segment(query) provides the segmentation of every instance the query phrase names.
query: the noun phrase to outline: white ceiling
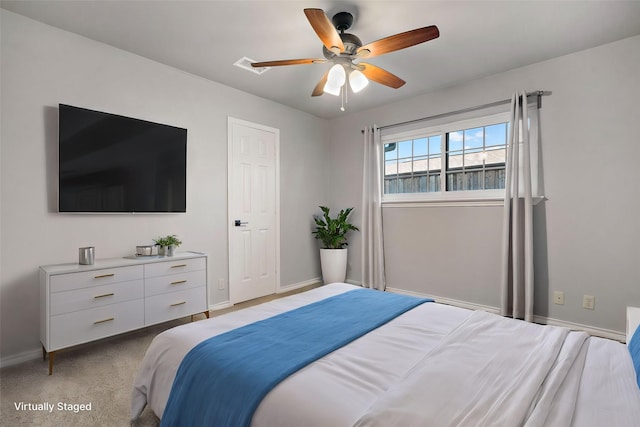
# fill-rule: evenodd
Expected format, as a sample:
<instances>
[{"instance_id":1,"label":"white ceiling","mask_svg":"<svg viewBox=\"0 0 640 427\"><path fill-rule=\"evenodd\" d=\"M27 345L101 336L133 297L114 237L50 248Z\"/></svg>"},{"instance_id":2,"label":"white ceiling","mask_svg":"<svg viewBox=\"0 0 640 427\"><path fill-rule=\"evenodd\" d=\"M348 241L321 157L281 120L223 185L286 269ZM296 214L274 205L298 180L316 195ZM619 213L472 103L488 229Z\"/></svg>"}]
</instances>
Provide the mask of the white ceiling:
<instances>
[{"instance_id":1,"label":"white ceiling","mask_svg":"<svg viewBox=\"0 0 640 427\"><path fill-rule=\"evenodd\" d=\"M348 97L347 112L353 112L396 101L441 88L640 34L640 1L416 1L311 1L292 0L286 1L212 1L172 0L168 1L72 0L38 0L24 1L2 0L2 8L134 53L211 80L326 118L340 116L340 98L328 95L313 98L309 95L331 63L277 67L259 75L235 67L232 63L244 56L257 61L303 58L322 58L322 45L304 15L303 8L321 8L331 18L336 12L347 11L354 15L354 23L349 32L358 36L364 44L401 32L430 25L437 25L441 38L396 52L369 59L370 63L386 69L408 82L398 90L372 83L360 93Z\"/></svg>"}]
</instances>

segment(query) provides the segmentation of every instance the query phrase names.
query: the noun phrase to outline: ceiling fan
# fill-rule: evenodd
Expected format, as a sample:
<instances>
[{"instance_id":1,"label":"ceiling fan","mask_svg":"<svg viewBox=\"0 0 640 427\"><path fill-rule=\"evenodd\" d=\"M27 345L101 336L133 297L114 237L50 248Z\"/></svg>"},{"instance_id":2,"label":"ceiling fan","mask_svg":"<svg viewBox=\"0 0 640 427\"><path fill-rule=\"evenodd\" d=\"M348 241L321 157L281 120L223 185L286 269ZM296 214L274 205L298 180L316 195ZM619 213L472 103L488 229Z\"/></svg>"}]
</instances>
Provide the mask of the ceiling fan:
<instances>
[{"instance_id":1,"label":"ceiling fan","mask_svg":"<svg viewBox=\"0 0 640 427\"><path fill-rule=\"evenodd\" d=\"M339 12L330 20L322 9L307 8L304 12L308 20L322 42L324 58L313 58L256 62L251 64L254 68L331 62L335 63L323 76L313 90L312 96L319 96L326 92L336 96L340 95L348 74L351 88L354 93L363 89L370 80L395 89L403 86L406 82L388 71L368 63L355 61L365 58L370 58L410 47L439 37L439 29L435 26L431 26L420 28L397 34L363 45L359 38L353 34L345 33L351 26L353 22L353 15L347 12Z\"/></svg>"}]
</instances>

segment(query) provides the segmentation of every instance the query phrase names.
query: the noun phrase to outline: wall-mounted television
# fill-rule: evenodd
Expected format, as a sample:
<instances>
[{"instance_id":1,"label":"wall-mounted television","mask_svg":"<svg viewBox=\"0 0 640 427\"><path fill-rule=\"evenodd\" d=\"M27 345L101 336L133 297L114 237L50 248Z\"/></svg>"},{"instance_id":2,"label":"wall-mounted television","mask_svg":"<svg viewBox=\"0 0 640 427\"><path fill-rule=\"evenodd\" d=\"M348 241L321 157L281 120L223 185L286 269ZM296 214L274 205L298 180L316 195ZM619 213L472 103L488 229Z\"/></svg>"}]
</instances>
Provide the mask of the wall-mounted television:
<instances>
[{"instance_id":1,"label":"wall-mounted television","mask_svg":"<svg viewBox=\"0 0 640 427\"><path fill-rule=\"evenodd\" d=\"M186 163L187 133L186 129L63 104L59 104L59 186L58 211L69 213L139 213L186 212Z\"/></svg>"}]
</instances>

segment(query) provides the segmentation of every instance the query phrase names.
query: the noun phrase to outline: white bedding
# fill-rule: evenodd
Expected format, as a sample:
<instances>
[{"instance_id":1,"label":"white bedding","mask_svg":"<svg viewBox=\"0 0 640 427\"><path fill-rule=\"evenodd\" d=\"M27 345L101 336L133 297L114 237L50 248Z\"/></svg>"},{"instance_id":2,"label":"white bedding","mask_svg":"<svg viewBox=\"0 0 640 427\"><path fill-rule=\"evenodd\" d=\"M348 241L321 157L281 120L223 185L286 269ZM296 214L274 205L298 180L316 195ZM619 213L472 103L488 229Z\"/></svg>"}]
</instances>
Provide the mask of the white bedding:
<instances>
[{"instance_id":1,"label":"white bedding","mask_svg":"<svg viewBox=\"0 0 640 427\"><path fill-rule=\"evenodd\" d=\"M490 393L504 394L504 390L493 386L492 376L497 372L520 372L519 376L505 376L503 383L513 387L522 379L539 378L517 392L532 395L537 406L517 400L525 409L506 404L506 408L523 415L533 426L553 425L568 426L602 425L635 426L640 418L640 394L626 346L612 341L594 338L560 328L543 327L483 314L472 316L472 311L429 302L419 306L363 337L315 362L283 381L266 396L255 413L252 422L253 427L294 426L316 426L391 425L378 423L395 404L421 407L426 400L436 407L428 415L438 414L439 425L459 425L452 422L453 412L443 411L436 404L443 387L465 377L469 370L455 368L475 362L474 370L487 370L483 382L471 382L476 388L478 408L470 417L488 417L481 407L492 400ZM132 418L137 418L146 405L161 418L178 365L188 351L204 339L357 287L345 284L333 284L243 310L178 327L158 335L150 345L135 380L132 396ZM481 347L487 356L501 356L500 363L489 369L478 355L452 351L457 347L466 347L470 352L469 341L478 334L458 327L465 323L478 323L476 332L488 326L491 318L497 318L521 332L545 329L553 331L550 335L540 334L540 345L556 352L561 358L550 357L545 368L528 376L530 366L517 365L522 361L514 350L521 352L526 340L509 340L510 350L503 349L487 334ZM408 401L393 396L407 394L402 384L419 388ZM433 399L428 399L421 388L430 383ZM423 373L423 381L414 381L416 372ZM467 425L481 425L469 417ZM542 350L531 353L537 359ZM425 425L423 419L414 425Z\"/></svg>"},{"instance_id":2,"label":"white bedding","mask_svg":"<svg viewBox=\"0 0 640 427\"><path fill-rule=\"evenodd\" d=\"M479 426L545 426L554 397L565 390L561 387L568 373L576 363L580 372L586 350L585 343L588 337L586 333L571 333L563 328L550 328L501 317L478 310L443 338L401 381L395 384L373 404L368 413L357 422L357 427L412 426L443 426L450 425L474 427ZM569 426L572 418L561 412L553 424ZM577 394L577 389L572 389L573 395Z\"/></svg>"}]
</instances>

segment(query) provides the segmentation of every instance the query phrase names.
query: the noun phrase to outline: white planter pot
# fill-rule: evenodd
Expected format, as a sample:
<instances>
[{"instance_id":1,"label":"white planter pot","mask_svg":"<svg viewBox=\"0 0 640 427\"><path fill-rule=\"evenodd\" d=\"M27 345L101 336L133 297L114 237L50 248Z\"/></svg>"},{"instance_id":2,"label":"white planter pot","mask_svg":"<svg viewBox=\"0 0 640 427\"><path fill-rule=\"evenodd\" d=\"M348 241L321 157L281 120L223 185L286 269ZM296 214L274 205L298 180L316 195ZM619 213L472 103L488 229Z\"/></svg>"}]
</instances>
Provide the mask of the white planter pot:
<instances>
[{"instance_id":1,"label":"white planter pot","mask_svg":"<svg viewBox=\"0 0 640 427\"><path fill-rule=\"evenodd\" d=\"M324 284L327 284L339 282L344 282L346 278L347 258L347 248L342 249L320 249L322 275Z\"/></svg>"}]
</instances>

